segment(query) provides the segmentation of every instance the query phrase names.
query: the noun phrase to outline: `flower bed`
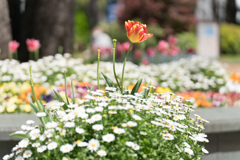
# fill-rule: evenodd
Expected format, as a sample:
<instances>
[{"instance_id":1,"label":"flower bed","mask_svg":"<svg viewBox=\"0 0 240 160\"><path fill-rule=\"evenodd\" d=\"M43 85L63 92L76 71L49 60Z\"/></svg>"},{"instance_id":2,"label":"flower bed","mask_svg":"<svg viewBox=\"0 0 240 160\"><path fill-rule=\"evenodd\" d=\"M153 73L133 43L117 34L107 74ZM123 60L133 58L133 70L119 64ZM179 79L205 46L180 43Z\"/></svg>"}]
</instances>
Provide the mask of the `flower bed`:
<instances>
[{"instance_id":1,"label":"flower bed","mask_svg":"<svg viewBox=\"0 0 240 160\"><path fill-rule=\"evenodd\" d=\"M202 58L197 56L191 58L183 59L174 62L157 65L151 64L147 66L142 65L138 66L130 62L127 62L127 67L125 71L125 79L124 84L130 89L132 89L137 78L139 79L143 76L143 82L142 86L146 87L149 82L156 87L156 93L160 93L173 92L188 98L194 98L193 105L196 101L196 106L207 107L232 106L239 106L240 83L237 80L238 74L233 74L230 78L226 71L219 62ZM58 53L55 57L51 56L40 59L37 62L31 61L21 64L14 60L10 60L0 61L1 71L1 77L0 92L2 96L0 98L0 113L32 112L31 108L28 102L30 98L31 94L30 86L28 80L28 67L33 66L33 78L38 84L36 86L38 97L45 103L54 99L55 95L53 89L59 91L62 98L64 99L64 87L63 70L67 69L67 80L68 84L67 89L68 96L71 98L70 86L69 79L76 79L73 81L76 98L80 98L87 94L86 84L90 88L94 85L96 91L97 85L97 78L96 73L97 63L91 64L83 64L81 59L72 59L68 53L63 56ZM106 74L110 79L114 79L112 68L112 63L108 62L100 62L100 71ZM121 63L116 63L116 74L119 78L121 74ZM99 82L102 89L105 85L104 78L100 76ZM219 95L222 98L214 98ZM143 89L141 86L139 92ZM202 96L206 98L201 98Z\"/></svg>"}]
</instances>

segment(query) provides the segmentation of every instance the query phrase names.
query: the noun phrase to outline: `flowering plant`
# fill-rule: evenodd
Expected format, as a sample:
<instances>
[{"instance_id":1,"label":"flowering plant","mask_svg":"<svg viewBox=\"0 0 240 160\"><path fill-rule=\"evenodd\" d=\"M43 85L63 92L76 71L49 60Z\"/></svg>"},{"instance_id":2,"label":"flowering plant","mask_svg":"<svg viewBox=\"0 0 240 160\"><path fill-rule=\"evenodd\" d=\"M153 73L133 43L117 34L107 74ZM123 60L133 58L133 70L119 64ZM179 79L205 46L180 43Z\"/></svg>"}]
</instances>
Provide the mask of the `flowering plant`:
<instances>
[{"instance_id":1,"label":"flowering plant","mask_svg":"<svg viewBox=\"0 0 240 160\"><path fill-rule=\"evenodd\" d=\"M18 55L17 50L20 44L16 41L10 41L8 45L9 55L9 59L12 59L12 55L14 54L16 59L18 59Z\"/></svg>"},{"instance_id":2,"label":"flowering plant","mask_svg":"<svg viewBox=\"0 0 240 160\"><path fill-rule=\"evenodd\" d=\"M152 86L149 84L142 92L138 93L137 92L141 85L142 80L139 80L134 86L132 90L127 90L119 83L115 73L115 60L113 57L113 69L118 88L106 75L102 74L108 85L104 90L99 90L93 91L93 86L88 92L84 99L76 100L74 94L73 84L71 81L72 97L72 103L69 101L66 88L66 73L65 76L65 91L66 99L65 102L55 90L54 91L58 99L54 106L49 109L45 108L41 102L36 97L33 86L32 72L30 66L30 82L34 99L36 103L30 103L43 124L34 126L32 120L27 121L25 125L21 126L22 130L10 135L23 138L13 149L13 153L2 158L5 160L14 156L18 159L65 159L127 159L188 159L200 159L204 153L209 153L199 142L208 142L207 137L203 132L203 124L209 121L202 119L199 115L195 115L196 119L190 118L190 112L193 111L191 106L182 103L181 96L174 99L171 98L171 94L162 96L151 92ZM97 69L98 89L100 89L99 80L99 62ZM124 69L127 56L126 56L123 67L122 80L122 85L124 78ZM98 63L100 58L100 50L98 53ZM114 43L113 52L115 51L116 43Z\"/></svg>"},{"instance_id":3,"label":"flowering plant","mask_svg":"<svg viewBox=\"0 0 240 160\"><path fill-rule=\"evenodd\" d=\"M30 59L33 60L33 53L34 55L34 59L37 60L39 59L39 55L38 51L41 46L40 42L38 41L40 40L32 39L27 39L26 42L28 51L31 52L30 55Z\"/></svg>"}]
</instances>

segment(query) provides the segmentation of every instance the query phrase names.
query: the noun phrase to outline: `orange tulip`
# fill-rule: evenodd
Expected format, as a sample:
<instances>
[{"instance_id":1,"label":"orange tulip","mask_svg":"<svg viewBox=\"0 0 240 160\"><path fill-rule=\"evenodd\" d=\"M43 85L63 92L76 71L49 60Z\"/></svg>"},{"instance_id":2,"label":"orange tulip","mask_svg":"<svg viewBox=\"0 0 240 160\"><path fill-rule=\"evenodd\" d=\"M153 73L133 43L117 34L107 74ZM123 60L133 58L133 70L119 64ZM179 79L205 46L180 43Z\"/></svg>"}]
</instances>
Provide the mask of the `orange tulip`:
<instances>
[{"instance_id":1,"label":"orange tulip","mask_svg":"<svg viewBox=\"0 0 240 160\"><path fill-rule=\"evenodd\" d=\"M139 23L141 22L127 21L129 22L125 22L125 26L127 31L127 36L132 43L139 43L153 36L153 34L147 34L147 32L146 25Z\"/></svg>"}]
</instances>

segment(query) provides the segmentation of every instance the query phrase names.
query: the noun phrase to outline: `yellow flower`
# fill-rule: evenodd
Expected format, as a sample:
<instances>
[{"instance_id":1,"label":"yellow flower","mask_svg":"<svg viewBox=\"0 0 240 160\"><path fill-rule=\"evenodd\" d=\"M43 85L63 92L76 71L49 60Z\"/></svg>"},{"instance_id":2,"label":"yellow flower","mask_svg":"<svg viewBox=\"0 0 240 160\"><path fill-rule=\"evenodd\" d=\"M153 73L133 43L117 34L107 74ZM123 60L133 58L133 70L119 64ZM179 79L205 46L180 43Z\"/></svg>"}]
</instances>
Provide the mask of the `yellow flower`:
<instances>
[{"instance_id":1,"label":"yellow flower","mask_svg":"<svg viewBox=\"0 0 240 160\"><path fill-rule=\"evenodd\" d=\"M22 105L20 105L20 109L23 111L28 113L32 111L32 109L30 105L26 104Z\"/></svg>"},{"instance_id":2,"label":"yellow flower","mask_svg":"<svg viewBox=\"0 0 240 160\"><path fill-rule=\"evenodd\" d=\"M5 109L5 106L0 105L0 113L3 113Z\"/></svg>"},{"instance_id":3,"label":"yellow flower","mask_svg":"<svg viewBox=\"0 0 240 160\"><path fill-rule=\"evenodd\" d=\"M17 106L17 105L9 103L7 107L6 106L6 110L8 113L12 113L16 110Z\"/></svg>"}]
</instances>

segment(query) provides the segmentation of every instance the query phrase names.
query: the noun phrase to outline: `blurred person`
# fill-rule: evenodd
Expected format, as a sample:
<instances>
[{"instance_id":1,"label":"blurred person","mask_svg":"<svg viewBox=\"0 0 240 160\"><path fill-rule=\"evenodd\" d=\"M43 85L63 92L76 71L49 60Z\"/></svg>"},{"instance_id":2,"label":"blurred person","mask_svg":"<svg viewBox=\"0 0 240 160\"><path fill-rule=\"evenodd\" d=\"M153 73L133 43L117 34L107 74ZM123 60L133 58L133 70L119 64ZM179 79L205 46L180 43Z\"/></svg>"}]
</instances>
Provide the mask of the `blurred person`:
<instances>
[{"instance_id":1,"label":"blurred person","mask_svg":"<svg viewBox=\"0 0 240 160\"><path fill-rule=\"evenodd\" d=\"M101 56L104 60L105 59L112 53L112 48L113 46L111 37L107 34L102 31L103 30L98 27L95 27L92 32L92 34L91 49L92 53L96 53L97 55L97 50L100 49L101 51Z\"/></svg>"}]
</instances>

